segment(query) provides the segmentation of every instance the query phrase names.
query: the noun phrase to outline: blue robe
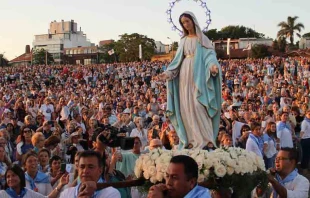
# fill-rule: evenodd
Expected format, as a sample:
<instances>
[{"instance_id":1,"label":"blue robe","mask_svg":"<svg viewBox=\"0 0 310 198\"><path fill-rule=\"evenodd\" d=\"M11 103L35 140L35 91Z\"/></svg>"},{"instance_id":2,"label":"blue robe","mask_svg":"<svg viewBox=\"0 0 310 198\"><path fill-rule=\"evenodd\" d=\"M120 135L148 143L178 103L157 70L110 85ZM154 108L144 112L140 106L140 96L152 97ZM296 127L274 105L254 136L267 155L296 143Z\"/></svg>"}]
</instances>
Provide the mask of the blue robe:
<instances>
[{"instance_id":1,"label":"blue robe","mask_svg":"<svg viewBox=\"0 0 310 198\"><path fill-rule=\"evenodd\" d=\"M213 130L214 144L218 133L220 120L222 98L221 93L222 75L221 68L217 60L215 51L212 49L208 49L204 47L197 41L196 49L194 57L194 73L195 85L197 88L197 100L205 107L210 118L212 122ZM181 115L180 110L179 85L179 75L173 79L168 81L167 106L167 114L171 121L178 135L180 140L179 149L185 148L188 144L187 133L184 126ZM184 58L183 51L185 41L185 37L181 39L180 45L177 51L174 59L168 67L167 70L170 71L180 67ZM214 77L210 74L210 67L213 65L217 65L219 69L219 73Z\"/></svg>"},{"instance_id":2,"label":"blue robe","mask_svg":"<svg viewBox=\"0 0 310 198\"><path fill-rule=\"evenodd\" d=\"M209 190L206 188L196 185L195 188L194 188L183 198L211 198L211 196Z\"/></svg>"}]
</instances>

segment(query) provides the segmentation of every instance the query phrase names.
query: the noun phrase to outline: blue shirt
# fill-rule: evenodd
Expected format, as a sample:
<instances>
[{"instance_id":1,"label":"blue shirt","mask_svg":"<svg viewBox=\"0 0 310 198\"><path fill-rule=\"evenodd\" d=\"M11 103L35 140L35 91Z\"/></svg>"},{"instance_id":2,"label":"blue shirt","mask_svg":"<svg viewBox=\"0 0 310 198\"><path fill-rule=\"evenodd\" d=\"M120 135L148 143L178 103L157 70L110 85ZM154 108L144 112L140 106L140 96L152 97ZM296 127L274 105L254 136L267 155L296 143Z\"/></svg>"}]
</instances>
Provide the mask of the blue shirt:
<instances>
[{"instance_id":1,"label":"blue shirt","mask_svg":"<svg viewBox=\"0 0 310 198\"><path fill-rule=\"evenodd\" d=\"M183 198L211 198L211 196L209 190L206 188L196 185L195 188L194 188Z\"/></svg>"}]
</instances>

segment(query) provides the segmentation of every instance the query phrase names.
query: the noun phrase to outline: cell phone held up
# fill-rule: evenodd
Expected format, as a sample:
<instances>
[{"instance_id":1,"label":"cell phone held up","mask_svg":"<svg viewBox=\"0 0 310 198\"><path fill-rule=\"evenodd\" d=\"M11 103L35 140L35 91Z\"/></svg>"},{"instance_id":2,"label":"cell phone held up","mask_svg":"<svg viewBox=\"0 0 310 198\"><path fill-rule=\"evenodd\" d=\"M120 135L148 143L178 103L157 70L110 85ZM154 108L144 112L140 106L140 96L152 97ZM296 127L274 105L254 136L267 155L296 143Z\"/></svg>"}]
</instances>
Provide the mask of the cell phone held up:
<instances>
[{"instance_id":1,"label":"cell phone held up","mask_svg":"<svg viewBox=\"0 0 310 198\"><path fill-rule=\"evenodd\" d=\"M61 163L61 171L60 169L61 173L65 173L66 171L66 164L65 163Z\"/></svg>"}]
</instances>

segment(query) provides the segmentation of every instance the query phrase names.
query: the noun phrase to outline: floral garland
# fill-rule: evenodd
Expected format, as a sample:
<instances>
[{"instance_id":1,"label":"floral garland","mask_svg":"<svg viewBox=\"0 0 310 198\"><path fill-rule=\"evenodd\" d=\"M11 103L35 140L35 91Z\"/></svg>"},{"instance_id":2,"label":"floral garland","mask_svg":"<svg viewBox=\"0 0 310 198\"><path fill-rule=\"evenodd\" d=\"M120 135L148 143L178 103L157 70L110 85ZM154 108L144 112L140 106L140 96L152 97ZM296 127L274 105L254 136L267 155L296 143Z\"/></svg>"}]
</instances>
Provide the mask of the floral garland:
<instances>
[{"instance_id":1,"label":"floral garland","mask_svg":"<svg viewBox=\"0 0 310 198\"><path fill-rule=\"evenodd\" d=\"M243 149L231 147L229 148L220 148L210 152L203 150L177 150L173 151L167 150L153 150L146 154L141 155L137 161L134 170L136 177L144 177L148 182L148 187L152 184L164 182L165 175L171 159L173 156L182 155L186 155L192 157L197 162L199 171L198 182L208 182L211 189L219 190L220 189L233 189L234 192L242 193L246 194L250 192L258 185L267 186L267 176L263 159L262 159L253 152L249 152Z\"/></svg>"}]
</instances>

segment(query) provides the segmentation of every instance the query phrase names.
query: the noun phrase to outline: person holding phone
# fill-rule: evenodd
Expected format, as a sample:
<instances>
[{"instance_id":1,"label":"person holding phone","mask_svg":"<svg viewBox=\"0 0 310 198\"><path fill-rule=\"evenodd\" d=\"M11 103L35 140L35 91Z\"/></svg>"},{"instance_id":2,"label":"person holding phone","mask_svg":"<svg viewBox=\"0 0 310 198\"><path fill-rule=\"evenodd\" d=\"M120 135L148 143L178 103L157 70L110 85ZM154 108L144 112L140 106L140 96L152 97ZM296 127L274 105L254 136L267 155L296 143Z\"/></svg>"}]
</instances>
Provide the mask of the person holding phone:
<instances>
[{"instance_id":1,"label":"person holding phone","mask_svg":"<svg viewBox=\"0 0 310 198\"><path fill-rule=\"evenodd\" d=\"M66 172L65 167L63 171L61 168L61 158L58 156L53 156L49 161L50 168L50 172L47 174L49 175L51 180L51 184L53 187L53 188L58 185L59 181L59 180L63 174L67 173Z\"/></svg>"}]
</instances>

